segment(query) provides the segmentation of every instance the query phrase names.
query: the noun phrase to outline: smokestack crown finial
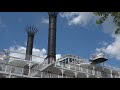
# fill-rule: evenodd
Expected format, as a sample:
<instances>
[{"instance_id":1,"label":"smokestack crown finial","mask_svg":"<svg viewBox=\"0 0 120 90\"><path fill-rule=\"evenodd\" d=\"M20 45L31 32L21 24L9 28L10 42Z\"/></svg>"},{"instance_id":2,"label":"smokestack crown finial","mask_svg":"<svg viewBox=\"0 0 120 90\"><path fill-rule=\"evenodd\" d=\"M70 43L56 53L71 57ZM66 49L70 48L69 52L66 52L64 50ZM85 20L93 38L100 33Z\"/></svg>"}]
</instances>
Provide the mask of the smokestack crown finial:
<instances>
[{"instance_id":1,"label":"smokestack crown finial","mask_svg":"<svg viewBox=\"0 0 120 90\"><path fill-rule=\"evenodd\" d=\"M28 26L26 27L26 31L29 35L33 35L38 31L38 27L37 29L34 25L32 26Z\"/></svg>"}]
</instances>

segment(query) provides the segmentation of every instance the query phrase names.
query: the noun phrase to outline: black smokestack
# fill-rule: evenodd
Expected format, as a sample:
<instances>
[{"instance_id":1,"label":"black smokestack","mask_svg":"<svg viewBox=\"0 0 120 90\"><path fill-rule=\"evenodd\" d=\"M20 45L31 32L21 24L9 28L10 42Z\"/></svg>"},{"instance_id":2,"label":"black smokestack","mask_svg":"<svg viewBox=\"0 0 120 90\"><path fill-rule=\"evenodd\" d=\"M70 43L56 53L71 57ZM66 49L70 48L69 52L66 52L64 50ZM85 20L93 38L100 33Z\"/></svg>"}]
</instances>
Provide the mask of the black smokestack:
<instances>
[{"instance_id":1,"label":"black smokestack","mask_svg":"<svg viewBox=\"0 0 120 90\"><path fill-rule=\"evenodd\" d=\"M26 31L28 35L27 44L26 51L26 55L25 59L28 60L32 59L31 58L33 46L33 43L35 33L39 30L34 26L27 26L26 29Z\"/></svg>"},{"instance_id":2,"label":"black smokestack","mask_svg":"<svg viewBox=\"0 0 120 90\"><path fill-rule=\"evenodd\" d=\"M58 12L48 12L49 18L49 29L48 42L48 53L47 57L48 59L48 63L54 62L56 59L56 26L57 16Z\"/></svg>"}]
</instances>

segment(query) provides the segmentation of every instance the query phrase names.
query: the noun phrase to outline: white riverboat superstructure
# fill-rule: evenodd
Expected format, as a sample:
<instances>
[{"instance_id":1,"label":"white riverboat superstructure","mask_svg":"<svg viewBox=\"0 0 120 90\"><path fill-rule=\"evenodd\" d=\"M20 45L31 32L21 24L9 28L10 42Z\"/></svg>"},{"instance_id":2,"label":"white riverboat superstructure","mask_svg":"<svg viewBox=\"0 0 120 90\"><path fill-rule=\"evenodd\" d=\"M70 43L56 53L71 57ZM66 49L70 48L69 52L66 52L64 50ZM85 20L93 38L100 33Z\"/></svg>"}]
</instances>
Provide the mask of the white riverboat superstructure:
<instances>
[{"instance_id":1,"label":"white riverboat superstructure","mask_svg":"<svg viewBox=\"0 0 120 90\"><path fill-rule=\"evenodd\" d=\"M8 50L4 50L3 52L0 52L0 78L120 78L120 69L118 68L112 67L108 65L104 64L104 62L108 60L103 53L98 53L100 54L93 55L93 57L89 59L85 59L77 56L71 55L66 55L56 60L56 42L57 18L58 12L48 12L49 18L49 25L48 32L49 30L48 39L48 48L46 57L42 57L33 55L32 52L34 40L34 37L35 33L39 30L34 25L32 26L28 26L27 25L26 30L28 37L27 42L26 53L24 53L12 52ZM12 56L12 53L17 53L17 54L13 54ZM21 55L17 55L19 54L23 54ZM21 57L18 57L19 56Z\"/></svg>"},{"instance_id":2,"label":"white riverboat superstructure","mask_svg":"<svg viewBox=\"0 0 120 90\"><path fill-rule=\"evenodd\" d=\"M9 56L7 55L3 52L1 52L0 57L0 78L119 78L120 76L120 69L118 68L112 67L108 65L104 64L104 66L101 64L90 64L92 63L88 60L81 58L77 56L71 55L66 55L58 59L54 62L52 63L48 63L48 60L44 58L38 56L39 60L44 60L41 62L36 62L33 60L25 60L20 58L14 57ZM38 57L36 56L32 56L32 58L34 57ZM96 58L96 60L101 57ZM24 55L25 57L25 54Z\"/></svg>"}]
</instances>

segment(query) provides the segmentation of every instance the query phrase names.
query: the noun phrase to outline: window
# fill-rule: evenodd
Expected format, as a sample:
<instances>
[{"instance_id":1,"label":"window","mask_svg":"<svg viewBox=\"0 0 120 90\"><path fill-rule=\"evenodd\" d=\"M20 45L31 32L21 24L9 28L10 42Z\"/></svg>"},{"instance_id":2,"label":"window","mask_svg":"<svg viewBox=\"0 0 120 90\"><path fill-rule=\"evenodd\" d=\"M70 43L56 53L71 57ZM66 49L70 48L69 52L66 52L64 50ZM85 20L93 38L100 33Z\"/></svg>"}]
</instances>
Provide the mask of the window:
<instances>
[{"instance_id":1,"label":"window","mask_svg":"<svg viewBox=\"0 0 120 90\"><path fill-rule=\"evenodd\" d=\"M66 58L65 63L68 64L68 58Z\"/></svg>"},{"instance_id":2,"label":"window","mask_svg":"<svg viewBox=\"0 0 120 90\"><path fill-rule=\"evenodd\" d=\"M69 62L72 62L72 58L71 59L70 57Z\"/></svg>"}]
</instances>

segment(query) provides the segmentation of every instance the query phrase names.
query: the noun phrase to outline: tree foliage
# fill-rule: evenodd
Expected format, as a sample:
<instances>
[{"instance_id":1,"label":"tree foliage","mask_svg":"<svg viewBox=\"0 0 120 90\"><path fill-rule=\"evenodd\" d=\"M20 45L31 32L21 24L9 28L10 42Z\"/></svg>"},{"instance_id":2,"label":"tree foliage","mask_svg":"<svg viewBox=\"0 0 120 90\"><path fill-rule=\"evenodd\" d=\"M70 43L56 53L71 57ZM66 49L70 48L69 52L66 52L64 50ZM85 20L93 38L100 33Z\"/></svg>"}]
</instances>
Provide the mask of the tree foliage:
<instances>
[{"instance_id":1,"label":"tree foliage","mask_svg":"<svg viewBox=\"0 0 120 90\"><path fill-rule=\"evenodd\" d=\"M99 16L101 17L97 20L96 21L97 24L102 24L108 17L110 14L113 18L113 21L118 28L115 30L115 34L119 34L118 33L120 34L120 12L95 12L93 13L97 16Z\"/></svg>"}]
</instances>

